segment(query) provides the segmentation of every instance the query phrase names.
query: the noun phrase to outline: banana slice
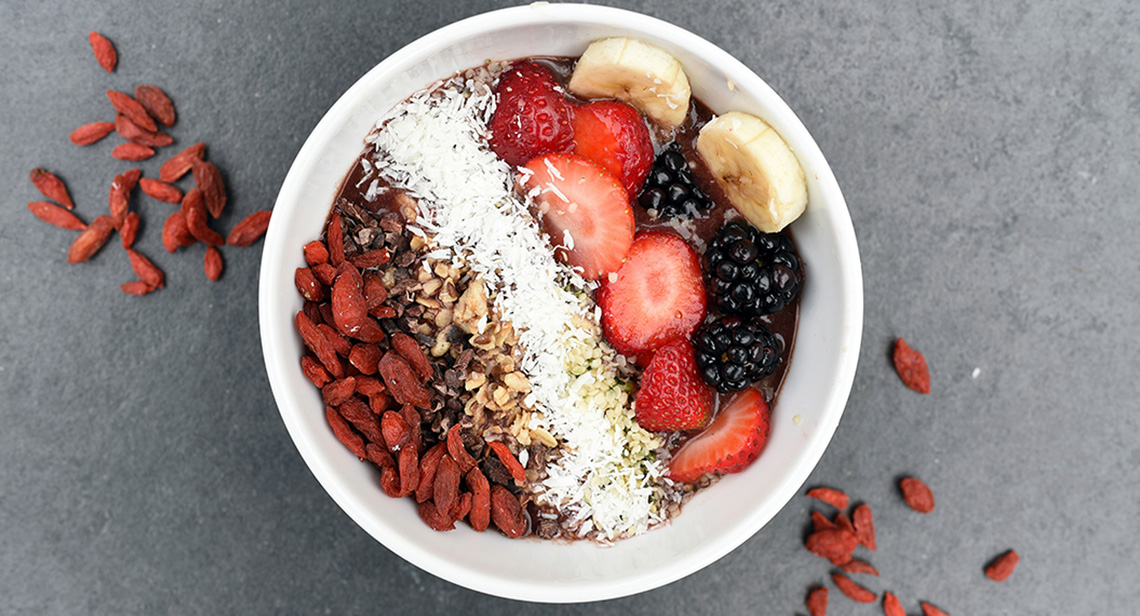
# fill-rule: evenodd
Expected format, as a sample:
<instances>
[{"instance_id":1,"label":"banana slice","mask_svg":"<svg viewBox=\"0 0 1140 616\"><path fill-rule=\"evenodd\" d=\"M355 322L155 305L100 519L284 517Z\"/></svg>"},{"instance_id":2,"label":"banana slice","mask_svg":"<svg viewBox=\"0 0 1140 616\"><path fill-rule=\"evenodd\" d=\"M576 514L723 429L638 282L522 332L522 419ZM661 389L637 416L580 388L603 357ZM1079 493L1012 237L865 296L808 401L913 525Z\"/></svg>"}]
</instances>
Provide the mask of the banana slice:
<instances>
[{"instance_id":1,"label":"banana slice","mask_svg":"<svg viewBox=\"0 0 1140 616\"><path fill-rule=\"evenodd\" d=\"M686 120L691 93L689 81L679 61L665 50L640 40L622 37L615 37L593 41L578 60L568 85L570 92L584 98L615 98L629 103L652 120L669 128L677 127Z\"/></svg>"},{"instance_id":2,"label":"banana slice","mask_svg":"<svg viewBox=\"0 0 1140 616\"><path fill-rule=\"evenodd\" d=\"M808 198L805 173L798 160L777 132L760 118L743 112L733 111L720 116L703 126L696 141L696 150L712 173L720 182L732 204L749 222L762 231L770 233L778 232L801 215L806 208Z\"/></svg>"}]
</instances>

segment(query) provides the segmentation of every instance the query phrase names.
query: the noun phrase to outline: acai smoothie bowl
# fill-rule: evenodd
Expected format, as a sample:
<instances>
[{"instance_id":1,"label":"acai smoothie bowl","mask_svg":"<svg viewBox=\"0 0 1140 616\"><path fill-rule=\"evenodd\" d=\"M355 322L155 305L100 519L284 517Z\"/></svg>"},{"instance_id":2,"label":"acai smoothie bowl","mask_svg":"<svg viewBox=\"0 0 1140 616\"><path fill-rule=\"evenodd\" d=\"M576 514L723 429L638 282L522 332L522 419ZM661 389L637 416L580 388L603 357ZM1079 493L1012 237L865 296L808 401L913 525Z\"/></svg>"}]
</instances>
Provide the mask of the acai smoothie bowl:
<instances>
[{"instance_id":1,"label":"acai smoothie bowl","mask_svg":"<svg viewBox=\"0 0 1140 616\"><path fill-rule=\"evenodd\" d=\"M862 324L862 289L857 246L843 197L818 147L794 114L760 78L729 54L681 28L638 14L603 7L537 4L476 16L431 33L384 60L342 96L308 137L282 186L267 237L260 282L261 337L270 380L285 426L318 481L353 520L393 552L435 575L481 592L530 601L577 602L624 596L669 583L713 562L753 535L790 499L819 460L841 416L854 375Z\"/></svg>"}]
</instances>

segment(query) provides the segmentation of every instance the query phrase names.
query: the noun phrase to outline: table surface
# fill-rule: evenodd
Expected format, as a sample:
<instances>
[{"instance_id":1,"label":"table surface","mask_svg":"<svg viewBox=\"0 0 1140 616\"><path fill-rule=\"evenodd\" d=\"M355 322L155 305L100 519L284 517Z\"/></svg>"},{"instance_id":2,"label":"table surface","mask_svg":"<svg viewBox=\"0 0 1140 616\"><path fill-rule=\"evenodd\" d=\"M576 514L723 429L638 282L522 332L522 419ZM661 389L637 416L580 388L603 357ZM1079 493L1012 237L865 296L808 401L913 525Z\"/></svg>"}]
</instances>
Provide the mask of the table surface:
<instances>
[{"instance_id":1,"label":"table surface","mask_svg":"<svg viewBox=\"0 0 1140 616\"><path fill-rule=\"evenodd\" d=\"M736 55L778 91L814 135L843 188L860 243L866 296L861 363L841 425L806 486L834 485L875 507L880 549L869 557L883 574L866 585L896 592L913 615L925 599L953 614L1113 614L1140 603L1136 512L1140 507L1140 442L1136 378L1140 305L1140 12L1130 0L1044 3L806 0L799 2L608 2L683 25ZM133 277L122 249L110 246L87 264L68 267L65 256L74 234L35 221L23 204L39 199L26 174L41 165L63 176L85 221L103 212L110 177L128 166L107 156L112 140L81 150L65 139L74 126L110 117L103 91L156 82L174 97L180 118L170 132L183 145L203 140L228 183L231 207L218 226L227 229L246 213L271 207L294 154L325 111L358 77L398 48L449 21L509 4L493 1L171 2L5 0L0 6L0 144L0 264L0 585L0 614L444 613L492 614L537 611L537 607L470 592L412 567L369 537L337 507L307 470L279 418L263 366L257 327L256 287L261 247L223 249L226 271L216 284L203 277L201 245L171 256L160 247L160 222L171 206L136 198L143 221L137 247L166 271L167 289L138 300L116 289ZM544 607L555 614L803 614L806 589L826 582L829 567L801 547L812 501L797 496L759 533L724 558L687 578L642 595L590 605ZM920 397L901 386L888 357L899 335L925 353L933 373L933 394ZM895 481L910 473L926 479L939 505L925 518L904 508ZM110 76L95 66L86 37L93 28L114 39L121 62ZM984 564L1009 547L1021 553L1021 566L1004 585L984 579ZM832 614L877 614L832 592ZM141 165L151 177L174 148Z\"/></svg>"}]
</instances>

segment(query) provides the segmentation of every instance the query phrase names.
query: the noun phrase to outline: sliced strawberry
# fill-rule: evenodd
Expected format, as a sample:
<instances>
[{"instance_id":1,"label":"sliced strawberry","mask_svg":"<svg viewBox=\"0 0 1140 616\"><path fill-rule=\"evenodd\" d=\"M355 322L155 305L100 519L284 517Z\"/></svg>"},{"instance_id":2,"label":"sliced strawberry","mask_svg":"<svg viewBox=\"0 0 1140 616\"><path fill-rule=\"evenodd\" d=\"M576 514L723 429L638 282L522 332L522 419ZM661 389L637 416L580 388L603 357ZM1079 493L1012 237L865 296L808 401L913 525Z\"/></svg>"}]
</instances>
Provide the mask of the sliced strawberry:
<instances>
[{"instance_id":1,"label":"sliced strawberry","mask_svg":"<svg viewBox=\"0 0 1140 616\"><path fill-rule=\"evenodd\" d=\"M632 197L639 194L654 160L654 151L648 128L644 119L638 111L626 103L614 101L597 101L575 108L573 120L574 140L573 152L595 162L619 179Z\"/></svg>"},{"instance_id":2,"label":"sliced strawberry","mask_svg":"<svg viewBox=\"0 0 1140 616\"><path fill-rule=\"evenodd\" d=\"M644 429L656 432L684 431L700 429L707 424L712 414L712 391L704 382L697 372L694 349L687 340L681 338L657 350L643 374L635 405L637 423Z\"/></svg>"},{"instance_id":3,"label":"sliced strawberry","mask_svg":"<svg viewBox=\"0 0 1140 616\"><path fill-rule=\"evenodd\" d=\"M591 280L620 268L633 242L634 220L627 193L610 174L583 158L566 154L549 154L529 161L517 178L521 190L532 197L536 213L555 248L556 258L565 263L582 268L584 277Z\"/></svg>"},{"instance_id":4,"label":"sliced strawberry","mask_svg":"<svg viewBox=\"0 0 1140 616\"><path fill-rule=\"evenodd\" d=\"M706 311L706 295L703 283L699 258L693 249L677 235L663 232L648 232L637 235L624 265L613 275L604 280L596 295L596 300L602 311L601 322L606 339L620 352L627 355L636 355L657 349L679 338L690 339L693 332L704 319Z\"/></svg>"},{"instance_id":5,"label":"sliced strawberry","mask_svg":"<svg viewBox=\"0 0 1140 616\"><path fill-rule=\"evenodd\" d=\"M719 411L710 426L703 432L686 442L676 453L670 463L668 476L676 481L689 483L695 481L707 473L719 473L724 474L740 472L757 458L767 441L769 432L769 409L760 392L753 388L747 388L738 394L723 408Z\"/></svg>"},{"instance_id":6,"label":"sliced strawberry","mask_svg":"<svg viewBox=\"0 0 1140 616\"><path fill-rule=\"evenodd\" d=\"M501 76L495 90L498 102L490 123L490 148L502 159L514 167L546 153L571 151L573 139L573 107L563 97L550 70L542 65L527 61L515 64Z\"/></svg>"}]
</instances>

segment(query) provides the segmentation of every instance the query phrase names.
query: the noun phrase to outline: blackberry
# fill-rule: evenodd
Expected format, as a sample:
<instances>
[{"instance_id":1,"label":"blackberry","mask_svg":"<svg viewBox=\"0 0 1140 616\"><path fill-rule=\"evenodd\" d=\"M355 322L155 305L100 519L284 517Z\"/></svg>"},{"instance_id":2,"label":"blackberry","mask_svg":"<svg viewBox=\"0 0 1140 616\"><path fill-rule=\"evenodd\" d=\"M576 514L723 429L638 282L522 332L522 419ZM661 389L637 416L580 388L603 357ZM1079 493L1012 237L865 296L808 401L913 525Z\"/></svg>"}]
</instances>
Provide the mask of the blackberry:
<instances>
[{"instance_id":1,"label":"blackberry","mask_svg":"<svg viewBox=\"0 0 1140 616\"><path fill-rule=\"evenodd\" d=\"M778 312L795 299L803 284L803 270L791 240L780 234L761 233L741 218L730 222L720 229L703 256L710 294L718 308L725 313L743 316L760 316Z\"/></svg>"},{"instance_id":2,"label":"blackberry","mask_svg":"<svg viewBox=\"0 0 1140 616\"><path fill-rule=\"evenodd\" d=\"M704 325L695 335L694 342L698 370L705 382L723 393L738 391L774 372L780 359L780 351L778 342L774 335L758 320L727 316Z\"/></svg>"},{"instance_id":3,"label":"blackberry","mask_svg":"<svg viewBox=\"0 0 1140 616\"><path fill-rule=\"evenodd\" d=\"M713 208L711 199L697 185L682 154L680 145L676 142L672 142L656 157L639 198L642 208L656 210L659 218L694 217Z\"/></svg>"}]
</instances>

